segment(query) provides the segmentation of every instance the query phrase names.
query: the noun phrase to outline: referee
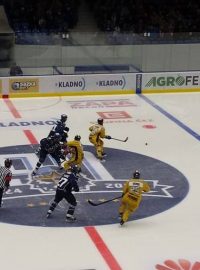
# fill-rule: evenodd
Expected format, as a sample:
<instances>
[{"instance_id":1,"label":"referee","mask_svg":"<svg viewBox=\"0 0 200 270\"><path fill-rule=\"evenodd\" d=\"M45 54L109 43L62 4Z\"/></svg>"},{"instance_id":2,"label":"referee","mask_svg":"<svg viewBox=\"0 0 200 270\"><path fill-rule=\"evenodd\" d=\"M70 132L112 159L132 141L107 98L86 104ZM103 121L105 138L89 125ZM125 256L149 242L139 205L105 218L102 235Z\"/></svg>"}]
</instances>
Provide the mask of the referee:
<instances>
[{"instance_id":1,"label":"referee","mask_svg":"<svg viewBox=\"0 0 200 270\"><path fill-rule=\"evenodd\" d=\"M10 182L12 178L12 174L10 170L10 168L12 165L12 160L8 159L7 158L4 162L4 166L0 166L0 206L1 208L2 202L3 192L8 190L10 185Z\"/></svg>"}]
</instances>

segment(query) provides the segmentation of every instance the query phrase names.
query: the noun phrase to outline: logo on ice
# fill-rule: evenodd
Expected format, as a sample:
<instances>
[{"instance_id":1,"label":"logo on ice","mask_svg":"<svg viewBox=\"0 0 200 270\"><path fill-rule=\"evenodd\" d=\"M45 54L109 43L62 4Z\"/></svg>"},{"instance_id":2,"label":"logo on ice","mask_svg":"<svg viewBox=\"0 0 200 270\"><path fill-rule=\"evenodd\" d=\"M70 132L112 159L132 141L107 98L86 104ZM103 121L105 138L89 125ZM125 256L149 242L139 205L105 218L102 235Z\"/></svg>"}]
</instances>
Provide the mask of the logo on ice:
<instances>
[{"instance_id":1,"label":"logo on ice","mask_svg":"<svg viewBox=\"0 0 200 270\"><path fill-rule=\"evenodd\" d=\"M165 261L164 264L161 265L159 264L156 265L156 269L159 270L200 270L200 262L198 261L193 264L193 263L188 260L184 259L179 259L178 262L169 259Z\"/></svg>"}]
</instances>

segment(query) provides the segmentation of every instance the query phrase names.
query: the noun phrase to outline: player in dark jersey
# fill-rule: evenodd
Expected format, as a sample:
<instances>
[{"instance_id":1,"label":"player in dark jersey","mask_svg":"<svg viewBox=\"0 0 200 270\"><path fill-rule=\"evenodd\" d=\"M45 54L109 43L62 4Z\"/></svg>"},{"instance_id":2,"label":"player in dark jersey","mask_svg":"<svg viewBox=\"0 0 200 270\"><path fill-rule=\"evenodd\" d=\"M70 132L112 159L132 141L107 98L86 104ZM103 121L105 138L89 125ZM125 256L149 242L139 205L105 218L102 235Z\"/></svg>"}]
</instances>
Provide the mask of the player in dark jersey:
<instances>
[{"instance_id":1,"label":"player in dark jersey","mask_svg":"<svg viewBox=\"0 0 200 270\"><path fill-rule=\"evenodd\" d=\"M66 215L66 221L70 221L72 222L76 220L74 216L75 206L76 208L77 203L76 199L72 192L75 191L75 192L79 192L79 187L77 182L79 177L78 173L79 169L76 165L71 167L71 171L68 171L63 174L60 179L57 186L54 200L50 206L46 216L48 219L60 201L64 199L69 203L69 207L67 212Z\"/></svg>"},{"instance_id":2,"label":"player in dark jersey","mask_svg":"<svg viewBox=\"0 0 200 270\"><path fill-rule=\"evenodd\" d=\"M69 128L66 126L66 122L68 117L66 114L62 114L60 120L56 122L56 123L55 127L54 125L50 132L48 136L48 137L52 137L53 136L57 133L59 133L61 136L61 142L66 142L66 141L68 137Z\"/></svg>"},{"instance_id":3,"label":"player in dark jersey","mask_svg":"<svg viewBox=\"0 0 200 270\"><path fill-rule=\"evenodd\" d=\"M9 189L11 178L12 180L12 171L11 173L10 168L12 165L12 160L8 159L7 158L4 162L4 166L0 166L0 208L2 204L2 201L3 193Z\"/></svg>"},{"instance_id":4,"label":"player in dark jersey","mask_svg":"<svg viewBox=\"0 0 200 270\"><path fill-rule=\"evenodd\" d=\"M39 154L38 152L39 157L39 161L37 163L35 168L32 173L32 176L36 175L39 169L44 162L47 156L47 155L51 155L55 160L60 168L62 168L61 166L62 148L61 144L60 143L61 138L60 134L56 133L55 135L51 137L44 138L40 141Z\"/></svg>"}]
</instances>

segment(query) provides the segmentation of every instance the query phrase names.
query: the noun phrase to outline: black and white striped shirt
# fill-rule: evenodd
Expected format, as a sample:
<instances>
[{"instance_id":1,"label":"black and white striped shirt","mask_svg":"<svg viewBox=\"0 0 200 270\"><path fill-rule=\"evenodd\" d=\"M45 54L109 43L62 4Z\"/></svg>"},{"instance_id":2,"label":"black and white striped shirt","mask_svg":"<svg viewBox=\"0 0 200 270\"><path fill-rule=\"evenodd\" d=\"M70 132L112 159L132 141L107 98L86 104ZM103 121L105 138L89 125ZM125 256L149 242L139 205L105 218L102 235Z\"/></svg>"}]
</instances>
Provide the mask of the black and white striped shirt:
<instances>
[{"instance_id":1,"label":"black and white striped shirt","mask_svg":"<svg viewBox=\"0 0 200 270\"><path fill-rule=\"evenodd\" d=\"M11 171L7 168L3 166L0 166L0 188L3 189L6 187L9 187L9 183L12 177L12 175Z\"/></svg>"}]
</instances>

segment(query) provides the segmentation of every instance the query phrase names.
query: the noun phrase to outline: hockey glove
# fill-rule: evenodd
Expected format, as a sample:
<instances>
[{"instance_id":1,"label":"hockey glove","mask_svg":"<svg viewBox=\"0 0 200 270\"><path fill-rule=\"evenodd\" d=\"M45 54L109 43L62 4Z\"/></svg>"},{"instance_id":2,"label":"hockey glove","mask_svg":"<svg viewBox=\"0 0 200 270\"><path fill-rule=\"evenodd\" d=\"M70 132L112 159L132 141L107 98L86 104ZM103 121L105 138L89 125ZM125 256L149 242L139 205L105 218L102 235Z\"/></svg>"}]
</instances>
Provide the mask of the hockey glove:
<instances>
[{"instance_id":1,"label":"hockey glove","mask_svg":"<svg viewBox=\"0 0 200 270\"><path fill-rule=\"evenodd\" d=\"M106 134L105 138L110 140L111 138L112 140L111 136L107 135Z\"/></svg>"},{"instance_id":2,"label":"hockey glove","mask_svg":"<svg viewBox=\"0 0 200 270\"><path fill-rule=\"evenodd\" d=\"M65 127L64 130L65 132L69 132L69 128L67 127Z\"/></svg>"}]
</instances>

